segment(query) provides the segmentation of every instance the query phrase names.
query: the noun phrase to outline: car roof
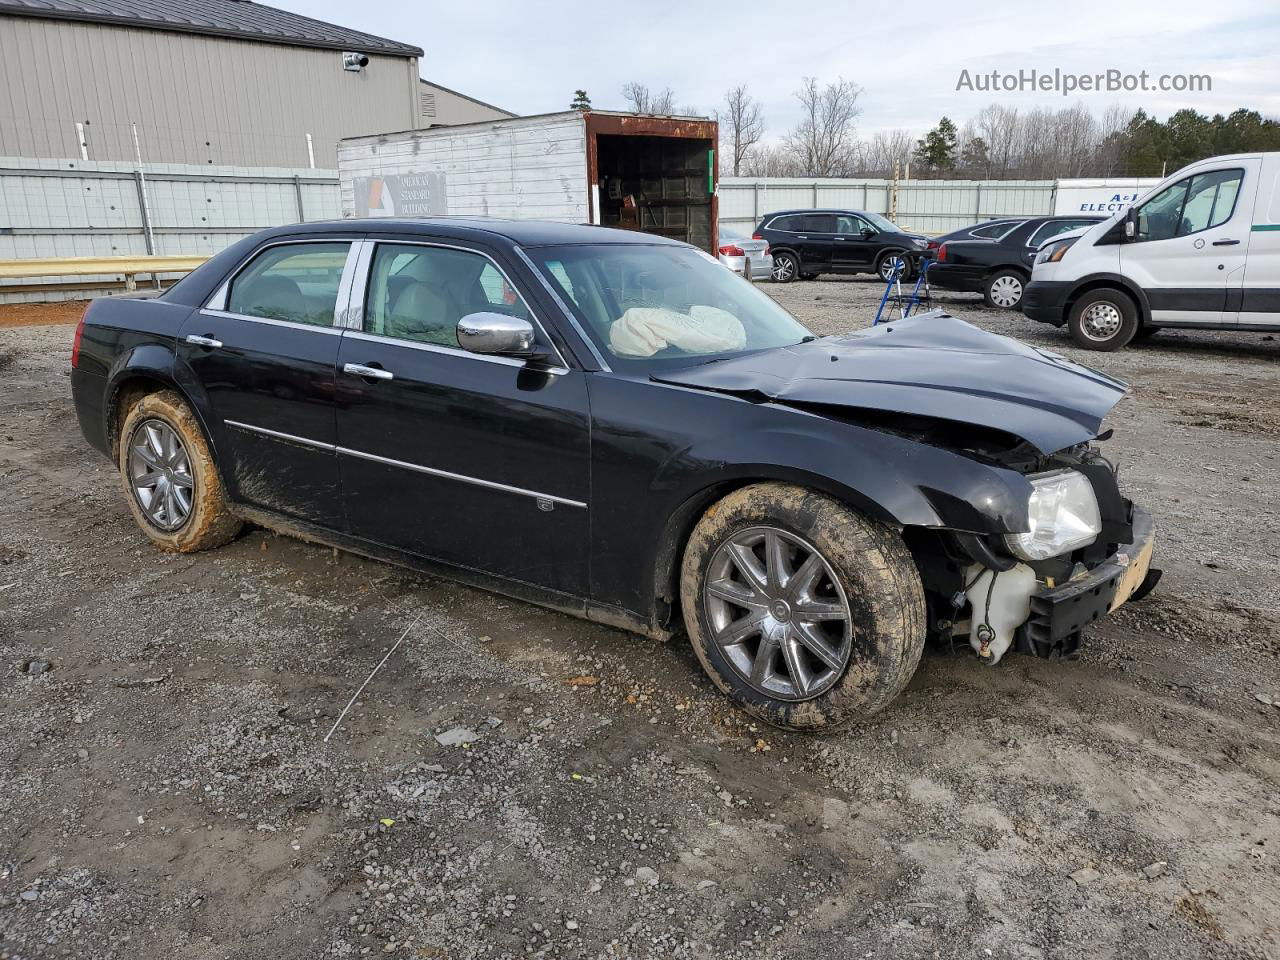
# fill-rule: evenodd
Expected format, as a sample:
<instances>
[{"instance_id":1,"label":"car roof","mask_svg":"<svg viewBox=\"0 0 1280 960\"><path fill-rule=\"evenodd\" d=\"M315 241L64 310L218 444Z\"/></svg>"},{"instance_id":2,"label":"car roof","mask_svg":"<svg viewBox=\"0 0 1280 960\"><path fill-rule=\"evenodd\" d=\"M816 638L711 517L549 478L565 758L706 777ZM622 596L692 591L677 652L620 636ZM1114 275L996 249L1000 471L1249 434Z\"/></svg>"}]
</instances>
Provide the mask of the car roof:
<instances>
[{"instance_id":1,"label":"car roof","mask_svg":"<svg viewBox=\"0 0 1280 960\"><path fill-rule=\"evenodd\" d=\"M820 213L825 214L852 214L860 216L869 216L867 212L850 208L804 208L800 209L789 209L776 211L763 215L762 220L783 215Z\"/></svg>"},{"instance_id":2,"label":"car roof","mask_svg":"<svg viewBox=\"0 0 1280 960\"><path fill-rule=\"evenodd\" d=\"M459 216L420 217L402 217L350 219L317 221L280 227L263 233L263 239L271 236L363 232L384 234L425 235L440 238L480 240L501 237L521 246L584 244L636 244L686 246L679 241L652 234L587 224L572 224L541 220L521 220L492 217Z\"/></svg>"}]
</instances>

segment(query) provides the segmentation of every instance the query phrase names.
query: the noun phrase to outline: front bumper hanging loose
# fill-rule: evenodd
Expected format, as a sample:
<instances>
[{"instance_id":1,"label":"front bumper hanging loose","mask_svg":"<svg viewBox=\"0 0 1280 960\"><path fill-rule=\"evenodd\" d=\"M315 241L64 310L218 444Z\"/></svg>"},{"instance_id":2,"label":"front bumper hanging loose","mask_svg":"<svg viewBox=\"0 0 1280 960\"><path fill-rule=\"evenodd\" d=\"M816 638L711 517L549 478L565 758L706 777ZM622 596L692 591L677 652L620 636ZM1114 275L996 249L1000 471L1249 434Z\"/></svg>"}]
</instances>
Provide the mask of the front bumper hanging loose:
<instances>
[{"instance_id":1,"label":"front bumper hanging loose","mask_svg":"<svg viewBox=\"0 0 1280 960\"><path fill-rule=\"evenodd\" d=\"M1016 633L1014 647L1019 652L1045 657L1054 655L1072 656L1079 651L1082 631L1131 600L1141 599L1153 589L1161 576L1161 570L1151 568L1154 539L1154 526L1149 513L1135 506L1133 510L1133 542L1120 546L1115 553L1085 575L1056 587L1045 589L1031 596L1029 618Z\"/></svg>"}]
</instances>

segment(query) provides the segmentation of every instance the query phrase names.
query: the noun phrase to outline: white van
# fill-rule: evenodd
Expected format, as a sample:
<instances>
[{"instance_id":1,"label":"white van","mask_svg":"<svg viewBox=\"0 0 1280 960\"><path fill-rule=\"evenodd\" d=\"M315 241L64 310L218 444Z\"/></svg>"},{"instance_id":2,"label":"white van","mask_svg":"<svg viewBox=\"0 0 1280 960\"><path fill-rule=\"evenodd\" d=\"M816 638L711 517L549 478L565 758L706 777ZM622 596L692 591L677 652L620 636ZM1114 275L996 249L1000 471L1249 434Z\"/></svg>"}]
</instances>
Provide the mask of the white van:
<instances>
[{"instance_id":1,"label":"white van","mask_svg":"<svg viewBox=\"0 0 1280 960\"><path fill-rule=\"evenodd\" d=\"M1083 347L1110 352L1165 327L1280 331L1280 152L1209 158L1186 167L1162 181L1129 209L1080 233L1051 240L1040 249L1020 308L1030 319L1068 327L1074 340Z\"/></svg>"}]
</instances>

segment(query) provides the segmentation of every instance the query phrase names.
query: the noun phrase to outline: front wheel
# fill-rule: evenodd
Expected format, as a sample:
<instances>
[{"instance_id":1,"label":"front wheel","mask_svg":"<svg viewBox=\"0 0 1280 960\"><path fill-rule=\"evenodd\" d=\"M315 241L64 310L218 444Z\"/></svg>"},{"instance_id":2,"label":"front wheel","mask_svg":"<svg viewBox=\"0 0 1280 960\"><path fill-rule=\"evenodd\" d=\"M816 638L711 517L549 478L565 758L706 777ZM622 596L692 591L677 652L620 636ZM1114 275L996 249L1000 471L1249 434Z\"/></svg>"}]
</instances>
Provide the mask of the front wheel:
<instances>
[{"instance_id":1,"label":"front wheel","mask_svg":"<svg viewBox=\"0 0 1280 960\"><path fill-rule=\"evenodd\" d=\"M1117 350L1129 343L1137 333L1139 326L1138 312L1135 303L1125 294L1109 288L1085 292L1073 306L1068 317L1068 328L1074 342L1087 349L1109 352Z\"/></svg>"},{"instance_id":2,"label":"front wheel","mask_svg":"<svg viewBox=\"0 0 1280 960\"><path fill-rule=\"evenodd\" d=\"M828 729L883 709L906 685L918 665L925 639L926 609L922 585L910 553L896 531L860 515L825 495L783 483L759 483L734 492L707 510L686 545L681 574L681 599L685 623L696 655L713 682L750 714L777 726L802 732Z\"/></svg>"},{"instance_id":3,"label":"front wheel","mask_svg":"<svg viewBox=\"0 0 1280 960\"><path fill-rule=\"evenodd\" d=\"M910 263L906 257L897 251L891 251L881 257L877 264L876 271L882 281L887 282L891 281L896 275L899 280L904 282L910 279L912 271Z\"/></svg>"},{"instance_id":4,"label":"front wheel","mask_svg":"<svg viewBox=\"0 0 1280 960\"><path fill-rule=\"evenodd\" d=\"M774 254L771 278L774 282L783 283L791 282L799 276L800 270L799 263L796 257L790 253L783 252Z\"/></svg>"},{"instance_id":5,"label":"front wheel","mask_svg":"<svg viewBox=\"0 0 1280 960\"><path fill-rule=\"evenodd\" d=\"M1020 307L1025 287L1025 278L1019 271L1003 270L991 275L984 288L984 302L987 307L1016 310Z\"/></svg>"},{"instance_id":6,"label":"front wheel","mask_svg":"<svg viewBox=\"0 0 1280 960\"><path fill-rule=\"evenodd\" d=\"M189 552L216 547L233 539L242 524L230 513L220 477L200 427L189 405L175 392L166 390L145 395L128 409L122 421L118 445L118 463L128 503L138 525L156 547L173 552Z\"/></svg>"}]
</instances>

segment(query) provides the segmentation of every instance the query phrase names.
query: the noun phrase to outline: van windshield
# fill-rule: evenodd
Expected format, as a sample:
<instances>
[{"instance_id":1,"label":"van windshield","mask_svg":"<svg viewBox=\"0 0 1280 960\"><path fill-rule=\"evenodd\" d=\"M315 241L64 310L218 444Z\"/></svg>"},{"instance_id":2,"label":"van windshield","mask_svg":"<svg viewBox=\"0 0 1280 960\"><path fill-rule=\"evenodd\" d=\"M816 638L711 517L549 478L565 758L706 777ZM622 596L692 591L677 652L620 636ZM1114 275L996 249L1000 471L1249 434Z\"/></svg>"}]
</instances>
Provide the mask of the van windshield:
<instances>
[{"instance_id":1,"label":"van windshield","mask_svg":"<svg viewBox=\"0 0 1280 960\"><path fill-rule=\"evenodd\" d=\"M640 244L592 244L529 248L525 251L574 313L587 334L605 354L619 362L643 367L680 365L800 343L814 336L765 294L709 256L690 247Z\"/></svg>"}]
</instances>

